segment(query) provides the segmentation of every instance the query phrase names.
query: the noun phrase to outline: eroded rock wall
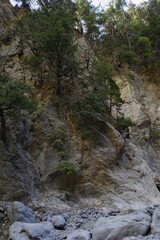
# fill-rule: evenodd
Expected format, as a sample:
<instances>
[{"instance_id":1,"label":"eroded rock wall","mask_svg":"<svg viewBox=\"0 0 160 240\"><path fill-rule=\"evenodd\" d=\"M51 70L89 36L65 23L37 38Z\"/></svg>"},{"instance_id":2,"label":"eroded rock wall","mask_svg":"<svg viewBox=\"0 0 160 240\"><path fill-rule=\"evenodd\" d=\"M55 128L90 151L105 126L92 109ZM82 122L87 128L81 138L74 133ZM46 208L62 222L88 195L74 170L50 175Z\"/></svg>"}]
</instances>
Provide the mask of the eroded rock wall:
<instances>
[{"instance_id":1,"label":"eroded rock wall","mask_svg":"<svg viewBox=\"0 0 160 240\"><path fill-rule=\"evenodd\" d=\"M37 201L41 204L50 199L50 205L52 200L51 196L57 195L63 193L66 197L78 196L83 203L90 204L97 204L123 208L129 207L138 208L142 206L149 205L160 201L160 195L154 181L156 175L159 175L160 167L159 140L151 137L151 132L152 124L156 119L158 122L159 110L159 105L158 86L153 82L148 81L146 77L128 69L122 69L120 73L115 76L116 80L121 89L122 97L125 101L122 110L126 117L130 117L137 125L131 129L131 135L129 139L124 139L116 128L115 121L111 118L106 122L101 122L102 133L97 131L97 139L96 144L87 140L82 139L80 133L76 131L70 119L73 111L72 107L74 102L88 90L86 83L87 70L84 74L83 78L65 79L62 85L63 97L56 97L56 82L53 78L52 81L45 76L41 85L38 75L30 71L29 67L24 64L24 60L31 54L29 49L25 49L23 54L19 54L16 45L18 40L15 37L8 45L4 44L0 50L0 70L4 72L8 72L13 79L24 81L35 87L34 97L38 100L39 104L43 106L43 110L36 113L30 118L23 122L16 123L8 120L7 126L9 150L2 148L0 158L0 167L2 177L0 179L0 196L1 200L16 200L25 199L30 196L33 199L38 197ZM74 163L76 170L76 174L69 176L58 175L56 169L57 164L62 160L56 149L47 142L46 133L54 129L65 129L65 135L63 139L62 151L65 155L65 159ZM86 66L88 59L88 51L92 54L87 41L83 36L79 36L78 41L79 48L78 55ZM7 5L12 10L10 5L4 1ZM4 24L0 28L4 30Z\"/></svg>"}]
</instances>

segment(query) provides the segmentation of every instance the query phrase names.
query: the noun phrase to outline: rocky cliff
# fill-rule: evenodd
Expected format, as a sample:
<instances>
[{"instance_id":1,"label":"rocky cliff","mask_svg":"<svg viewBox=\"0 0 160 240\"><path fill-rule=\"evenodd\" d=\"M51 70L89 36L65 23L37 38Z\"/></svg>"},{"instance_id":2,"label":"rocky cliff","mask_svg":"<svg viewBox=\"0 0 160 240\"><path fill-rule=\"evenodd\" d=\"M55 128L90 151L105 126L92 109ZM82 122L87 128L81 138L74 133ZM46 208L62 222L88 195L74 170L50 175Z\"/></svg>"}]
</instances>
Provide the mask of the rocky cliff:
<instances>
[{"instance_id":1,"label":"rocky cliff","mask_svg":"<svg viewBox=\"0 0 160 240\"><path fill-rule=\"evenodd\" d=\"M130 129L130 139L124 138L119 132L113 119L115 113L113 110L112 115L106 122L100 124L103 129L103 133L97 131L97 143L82 139L72 123L72 103L76 101L87 89L85 86L85 78L87 72L84 73L83 80L77 77L69 83L66 78L62 85L63 93L63 98L55 95L55 82L50 80L45 76L42 84L40 84L38 73L31 72L29 68L24 62L25 58L30 55L29 49L25 49L23 53L19 53L16 47L18 41L14 36L6 42L4 40L0 51L0 71L9 73L12 78L17 80L24 81L35 87L34 96L43 108L43 111L39 111L30 118L18 123L10 120L7 121L8 149L1 145L0 152L0 199L3 201L21 200L33 203L37 205L58 205L71 200L76 200L85 204L102 206L117 207L123 209L129 207L136 209L147 206L160 201L160 194L157 188L160 174L160 139L156 137L155 132L159 130L160 100L159 92L158 77L144 72L136 72L132 70L127 66L123 66L115 76L116 81L120 88L125 103L122 107L125 116L131 118L137 125ZM47 134L54 131L56 129L61 133L63 142L62 151L66 159L74 163L76 170L75 174L67 175L59 175L55 169L62 157L48 141ZM16 12L7 0L1 0L0 13L0 32L5 37L7 25L15 18L14 12ZM87 58L87 54L89 47L87 40L80 34L77 39L79 48L78 53L79 58L85 63Z\"/></svg>"}]
</instances>

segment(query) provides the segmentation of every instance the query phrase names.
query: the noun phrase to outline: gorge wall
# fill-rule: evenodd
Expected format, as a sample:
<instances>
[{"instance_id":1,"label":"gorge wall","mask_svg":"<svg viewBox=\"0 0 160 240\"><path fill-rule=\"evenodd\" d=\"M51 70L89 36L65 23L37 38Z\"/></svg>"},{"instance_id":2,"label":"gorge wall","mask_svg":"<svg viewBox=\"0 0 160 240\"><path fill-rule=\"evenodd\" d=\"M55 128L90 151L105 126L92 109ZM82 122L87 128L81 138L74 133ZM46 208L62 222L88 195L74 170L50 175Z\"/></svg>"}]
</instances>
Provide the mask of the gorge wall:
<instances>
[{"instance_id":1,"label":"gorge wall","mask_svg":"<svg viewBox=\"0 0 160 240\"><path fill-rule=\"evenodd\" d=\"M65 79L62 86L63 92L63 97L56 96L55 83L54 79L50 81L45 77L41 86L38 75L30 71L24 60L30 53L29 49L25 49L20 55L16 47L18 39L13 38L7 43L3 43L0 49L0 71L9 73L12 78L17 80L24 81L35 87L34 94L35 98L43 108L43 111L40 110L29 119L22 122L16 122L8 120L7 124L8 146L7 150L1 143L0 150L0 200L5 201L21 200L30 202L31 201L37 204L45 204L48 198L52 205L52 200L63 201L78 199L85 204L94 204L122 208L132 207L133 208L140 208L160 201L160 193L154 181L159 181L160 171L160 139L155 137L152 130L154 126L158 132L160 128L160 87L158 83L159 76L154 76L148 73L142 71L138 73L132 70L127 66L123 66L115 76L116 81L120 88L122 96L125 102L122 107L125 117L130 117L137 125L130 129L130 138L124 138L116 128L115 121L110 117L107 122L102 123L103 133L97 132L97 138L99 139L96 144L87 140L82 139L80 133L76 131L71 121L72 113L72 103L76 101L83 93L87 92L87 87L84 87L85 79L87 75L87 70L83 76L83 80L77 77L70 82ZM61 175L57 174L56 167L61 158L53 147L47 141L46 134L54 129L59 129L63 131L63 151L67 160L73 162L76 168L76 172L71 175ZM6 26L15 18L15 10L7 0L1 0L0 13L0 32L4 37ZM78 44L78 55L85 65L87 57L87 53L89 46L87 41L84 36L80 35L77 40ZM113 110L112 114L114 117L115 113Z\"/></svg>"}]
</instances>

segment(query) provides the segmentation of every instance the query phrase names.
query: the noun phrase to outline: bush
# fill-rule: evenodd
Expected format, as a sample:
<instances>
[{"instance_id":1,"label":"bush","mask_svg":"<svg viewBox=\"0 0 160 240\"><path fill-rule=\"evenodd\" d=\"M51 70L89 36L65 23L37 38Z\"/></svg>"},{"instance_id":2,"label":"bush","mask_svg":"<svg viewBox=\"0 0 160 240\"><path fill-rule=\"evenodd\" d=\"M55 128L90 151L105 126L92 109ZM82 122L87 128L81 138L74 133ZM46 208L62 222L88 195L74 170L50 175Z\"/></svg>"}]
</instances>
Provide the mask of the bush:
<instances>
[{"instance_id":1,"label":"bush","mask_svg":"<svg viewBox=\"0 0 160 240\"><path fill-rule=\"evenodd\" d=\"M46 130L46 135L45 133L46 139L47 141L50 146L55 148L56 150L61 151L63 145L65 140L66 140L67 136L66 130L65 126L61 126L61 127L54 128L56 127L51 127Z\"/></svg>"},{"instance_id":2,"label":"bush","mask_svg":"<svg viewBox=\"0 0 160 240\"><path fill-rule=\"evenodd\" d=\"M65 152L61 151L59 153L58 151L59 158L60 156L63 160L64 159L66 155Z\"/></svg>"},{"instance_id":3,"label":"bush","mask_svg":"<svg viewBox=\"0 0 160 240\"><path fill-rule=\"evenodd\" d=\"M76 170L74 164L70 161L63 161L59 162L56 168L56 171L60 172L61 174L65 174L69 175L74 173Z\"/></svg>"}]
</instances>

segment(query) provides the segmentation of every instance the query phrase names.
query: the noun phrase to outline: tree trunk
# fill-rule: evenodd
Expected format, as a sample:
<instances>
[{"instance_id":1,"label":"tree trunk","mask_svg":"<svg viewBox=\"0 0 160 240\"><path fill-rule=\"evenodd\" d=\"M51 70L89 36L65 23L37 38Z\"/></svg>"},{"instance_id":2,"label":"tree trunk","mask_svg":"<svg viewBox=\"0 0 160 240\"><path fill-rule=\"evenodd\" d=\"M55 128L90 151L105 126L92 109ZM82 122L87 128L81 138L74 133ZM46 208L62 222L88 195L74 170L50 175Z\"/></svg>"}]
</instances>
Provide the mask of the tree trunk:
<instances>
[{"instance_id":1,"label":"tree trunk","mask_svg":"<svg viewBox=\"0 0 160 240\"><path fill-rule=\"evenodd\" d=\"M61 86L61 78L59 76L57 79L57 90L56 94L58 95L62 95Z\"/></svg>"}]
</instances>

